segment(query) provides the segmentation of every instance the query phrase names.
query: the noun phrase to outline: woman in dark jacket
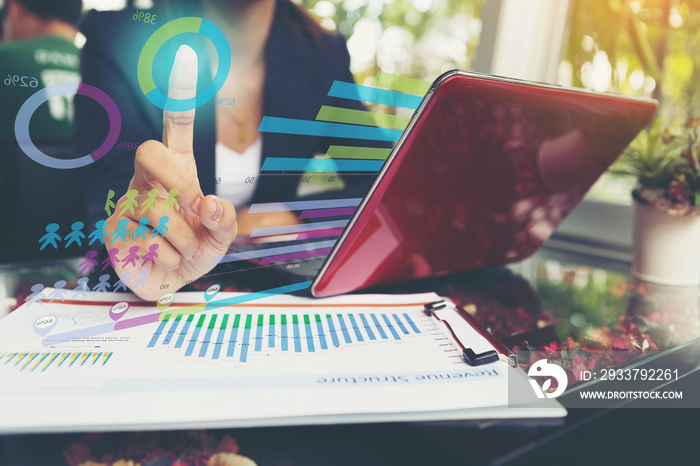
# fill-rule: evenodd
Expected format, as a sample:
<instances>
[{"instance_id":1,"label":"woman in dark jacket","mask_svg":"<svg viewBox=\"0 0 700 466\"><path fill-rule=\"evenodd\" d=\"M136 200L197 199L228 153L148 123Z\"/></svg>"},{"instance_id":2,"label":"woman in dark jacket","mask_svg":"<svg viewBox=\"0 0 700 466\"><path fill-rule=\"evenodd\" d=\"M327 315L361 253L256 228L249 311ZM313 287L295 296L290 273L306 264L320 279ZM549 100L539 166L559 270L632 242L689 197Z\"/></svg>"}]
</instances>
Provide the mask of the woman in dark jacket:
<instances>
[{"instance_id":1,"label":"woman in dark jacket","mask_svg":"<svg viewBox=\"0 0 700 466\"><path fill-rule=\"evenodd\" d=\"M154 300L165 290L174 291L212 269L214 258L225 253L238 231L244 237L257 227L289 224L298 221L291 213L280 213L259 219L245 213L247 204L265 202L286 202L296 200L301 175L260 176L256 173L265 157L309 158L325 151L329 143L325 138L257 132L262 116L313 120L322 105L342 105L326 94L335 80L353 82L346 45L341 37L324 31L304 12L288 0L258 0L235 2L206 0L194 2L158 2L159 9L150 12L149 23L134 20L134 11L89 13L80 28L87 38L82 55L82 81L108 93L120 109L122 127L119 142L144 143L135 152L116 145L109 153L90 166L91 172L84 189L89 227L107 216L105 209L108 190L115 191L114 201L123 196L107 221L108 234L119 228L118 220L128 218L127 230L132 232L145 213L123 209L127 190L138 189L137 201L145 202L149 190L158 189L160 202L176 187L179 206L168 217L166 234L140 242L105 239L105 249L118 248L122 256L136 243L143 252L158 242L157 257L146 286L131 288L141 297ZM204 18L217 25L227 37L231 51L231 66L227 78L216 97L188 112L165 112L147 99L138 82L137 67L143 44L156 29L172 19L190 16ZM158 89L168 89L172 95L174 75L196 75L196 96L208 86L217 70L216 53L203 35L187 33L174 36L156 54L151 71ZM101 144L109 128L103 109L88 99L76 99L76 132L78 153L89 153ZM335 197L361 197L369 186L347 183L344 191L334 193ZM196 59L186 49L180 51L182 61L173 68L174 54L184 43L196 51ZM233 106L215 103L226 98L236 100ZM132 278L139 273L138 266L128 270ZM115 263L115 270L122 277L123 266ZM148 224L155 226L160 218L153 217ZM188 153L190 159L183 161L180 153ZM255 183L240 182L254 177ZM231 204L237 205L238 217ZM198 69L191 60L199 61Z\"/></svg>"}]
</instances>

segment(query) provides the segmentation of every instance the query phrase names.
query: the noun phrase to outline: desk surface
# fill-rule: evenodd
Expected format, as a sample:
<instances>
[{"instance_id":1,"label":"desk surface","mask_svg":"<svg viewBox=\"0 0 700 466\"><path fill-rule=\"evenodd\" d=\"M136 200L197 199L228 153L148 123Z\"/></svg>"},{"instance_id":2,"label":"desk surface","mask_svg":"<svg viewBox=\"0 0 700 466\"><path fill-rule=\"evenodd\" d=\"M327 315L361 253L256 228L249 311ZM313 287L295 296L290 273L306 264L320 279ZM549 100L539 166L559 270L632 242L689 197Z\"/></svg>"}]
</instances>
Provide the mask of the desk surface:
<instances>
[{"instance_id":1,"label":"desk surface","mask_svg":"<svg viewBox=\"0 0 700 466\"><path fill-rule=\"evenodd\" d=\"M646 390L671 389L694 395L700 382L700 302L697 288L660 287L636 282L629 277L629 264L564 253L545 248L531 259L505 268L483 270L371 290L392 293L435 291L454 300L512 349L516 349L525 370L536 357L558 358L569 374L570 387L560 400L566 406L576 406L578 391L597 387L601 380L582 381L576 354L597 355L585 367L600 376L601 370L615 368L660 369L678 371L673 380L645 381L639 388ZM616 459L628 464L637 457L638 461L684 459L691 447L690 432L695 431L697 411L685 409L628 409L642 404L634 400L617 400L595 408L573 408L565 419L545 422L521 421L481 421L239 429L210 432L215 436L230 435L237 440L243 453L261 464L407 464L470 463L516 464L549 459L577 463L585 460L610 462ZM16 295L21 301L33 283L75 278L74 263L62 262L42 267L0 267L0 281L9 296L4 301L11 306ZM60 459L60 452L78 436L23 436L4 439L10 451L25 458L38 452L31 446L40 440L46 447L41 462L46 465L51 457ZM647 423L653 413L654 424ZM652 441L657 446L646 448Z\"/></svg>"}]
</instances>

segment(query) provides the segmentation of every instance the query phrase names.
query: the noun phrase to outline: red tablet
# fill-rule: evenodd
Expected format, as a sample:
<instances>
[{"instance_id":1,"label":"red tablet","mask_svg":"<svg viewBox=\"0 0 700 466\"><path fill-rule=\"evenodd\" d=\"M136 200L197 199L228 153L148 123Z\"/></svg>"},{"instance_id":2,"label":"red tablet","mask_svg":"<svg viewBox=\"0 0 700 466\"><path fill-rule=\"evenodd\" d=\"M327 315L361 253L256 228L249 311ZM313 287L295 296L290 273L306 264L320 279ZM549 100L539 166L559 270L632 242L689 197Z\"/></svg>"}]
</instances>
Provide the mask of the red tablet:
<instances>
[{"instance_id":1,"label":"red tablet","mask_svg":"<svg viewBox=\"0 0 700 466\"><path fill-rule=\"evenodd\" d=\"M452 70L436 80L365 197L324 263L312 286L313 296L322 297L340 294L375 285L449 273L521 260L531 255L543 244L596 180L621 153L638 132L650 123L657 108L657 101L604 94Z\"/></svg>"}]
</instances>

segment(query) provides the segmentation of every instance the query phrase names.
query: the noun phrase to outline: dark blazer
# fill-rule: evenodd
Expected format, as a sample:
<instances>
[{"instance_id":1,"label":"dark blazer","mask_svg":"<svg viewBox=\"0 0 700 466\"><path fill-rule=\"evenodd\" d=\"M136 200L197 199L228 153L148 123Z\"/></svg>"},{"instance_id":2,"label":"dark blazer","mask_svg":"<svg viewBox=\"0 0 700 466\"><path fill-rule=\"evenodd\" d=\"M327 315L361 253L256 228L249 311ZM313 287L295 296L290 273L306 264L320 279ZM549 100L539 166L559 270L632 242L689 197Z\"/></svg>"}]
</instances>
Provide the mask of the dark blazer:
<instances>
[{"instance_id":1,"label":"dark blazer","mask_svg":"<svg viewBox=\"0 0 700 466\"><path fill-rule=\"evenodd\" d=\"M302 33L294 21L295 7L287 0L278 0L271 30L265 49L266 67L264 90L264 115L313 120L322 105L362 108L362 103L327 97L327 93L334 80L354 82L349 67L349 55L343 38L334 34L320 33L317 40ZM146 99L139 87L137 75L137 62L144 43L157 27L170 19L159 16L155 26L132 20L133 10L115 12L89 12L82 23L81 30L88 40L82 50L81 67L83 82L98 87L112 97L121 112L122 126L119 141L136 142L162 138L162 110ZM118 150L114 147L106 156L89 166L90 174L84 189L89 228L98 219L107 217L104 208L107 191L112 188L116 193L115 201L124 193L133 174L135 151ZM205 195L215 192L215 98L196 109L194 148L199 180ZM78 153L88 153L100 145L106 136L108 128L106 113L91 100L76 99L75 131ZM262 157L308 157L325 152L330 141L324 138L281 134L263 133ZM195 48L200 62L208 56L208 40L201 35L181 34L168 41L156 57L153 68L154 79L159 88L165 93L175 51L182 42ZM287 201L295 198L299 180L296 176L263 177L259 180L253 200L257 202ZM368 188L367 177L361 177L366 180L360 184L347 183L347 196L363 196ZM199 65L198 92L202 91L211 81L210 67ZM368 145L363 142L337 140L332 143Z\"/></svg>"}]
</instances>

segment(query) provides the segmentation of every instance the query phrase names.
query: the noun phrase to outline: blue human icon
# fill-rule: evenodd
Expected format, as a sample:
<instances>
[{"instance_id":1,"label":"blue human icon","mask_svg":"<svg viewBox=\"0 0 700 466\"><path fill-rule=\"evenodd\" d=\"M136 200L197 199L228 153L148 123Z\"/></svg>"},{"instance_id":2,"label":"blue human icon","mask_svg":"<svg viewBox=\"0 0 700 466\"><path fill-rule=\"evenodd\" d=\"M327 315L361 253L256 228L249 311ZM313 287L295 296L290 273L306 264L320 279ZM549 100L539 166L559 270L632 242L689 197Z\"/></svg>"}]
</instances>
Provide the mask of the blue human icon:
<instances>
[{"instance_id":1,"label":"blue human icon","mask_svg":"<svg viewBox=\"0 0 700 466\"><path fill-rule=\"evenodd\" d=\"M157 252L158 247L159 249L159 244L155 243L149 246L149 252L145 253L143 257L142 266L143 266L147 263L145 262L150 262L155 265L155 259L159 256Z\"/></svg>"},{"instance_id":2,"label":"blue human icon","mask_svg":"<svg viewBox=\"0 0 700 466\"><path fill-rule=\"evenodd\" d=\"M100 240L98 241L102 244L104 244L104 240L103 238L109 236L105 229L106 224L106 220L98 220L95 224L95 229L89 236L90 241L88 245L92 245L96 241Z\"/></svg>"},{"instance_id":3,"label":"blue human icon","mask_svg":"<svg viewBox=\"0 0 700 466\"><path fill-rule=\"evenodd\" d=\"M49 303L51 303L58 298L62 303L64 300L64 294L66 291L64 288L66 284L66 280L60 280L54 283L54 290L50 293L49 298Z\"/></svg>"},{"instance_id":4,"label":"blue human icon","mask_svg":"<svg viewBox=\"0 0 700 466\"><path fill-rule=\"evenodd\" d=\"M149 208L153 214L155 214L155 208L158 202L157 195L158 197L159 191L156 187L148 192L148 197L145 201L140 204L142 208L140 212L142 216Z\"/></svg>"},{"instance_id":5,"label":"blue human icon","mask_svg":"<svg viewBox=\"0 0 700 466\"><path fill-rule=\"evenodd\" d=\"M76 298L79 295L83 297L86 297L86 293L89 289L88 283L89 279L88 277L82 277L78 279L76 288L73 291L72 299Z\"/></svg>"},{"instance_id":6,"label":"blue human icon","mask_svg":"<svg viewBox=\"0 0 700 466\"><path fill-rule=\"evenodd\" d=\"M79 222L74 222L71 226L71 231L65 236L64 240L68 240L67 241L64 248L68 248L71 244L75 242L79 246L83 245L82 244L81 240L85 238L85 234L81 231L84 226L83 222L77 221Z\"/></svg>"},{"instance_id":7,"label":"blue human icon","mask_svg":"<svg viewBox=\"0 0 700 466\"><path fill-rule=\"evenodd\" d=\"M94 259L97 255L97 250L89 250L85 255L85 260L81 262L78 266L80 275L87 270L94 272L95 267L99 263Z\"/></svg>"},{"instance_id":8,"label":"blue human icon","mask_svg":"<svg viewBox=\"0 0 700 466\"><path fill-rule=\"evenodd\" d=\"M114 242L118 238L122 240L122 241L126 241L126 237L130 234L129 230L126 228L129 224L129 220L127 218L123 218L118 221L118 227L111 233L112 239L110 244Z\"/></svg>"},{"instance_id":9,"label":"blue human icon","mask_svg":"<svg viewBox=\"0 0 700 466\"><path fill-rule=\"evenodd\" d=\"M116 271L115 264L120 263L120 259L118 258L119 248L111 248L108 252L108 257L103 260L102 265L101 271L103 271L110 266Z\"/></svg>"},{"instance_id":10,"label":"blue human icon","mask_svg":"<svg viewBox=\"0 0 700 466\"><path fill-rule=\"evenodd\" d=\"M45 250L46 246L50 244L56 249L58 248L56 241L60 241L61 237L56 233L60 226L56 223L49 223L45 228L47 233L39 239L39 243L43 243L40 248L40 250Z\"/></svg>"},{"instance_id":11,"label":"blue human icon","mask_svg":"<svg viewBox=\"0 0 700 466\"><path fill-rule=\"evenodd\" d=\"M134 209L138 206L138 201L135 200L138 195L138 189L132 189L127 191L126 195L127 199L123 201L121 205L122 207L119 215L124 215L125 211L130 211L131 215L135 215Z\"/></svg>"},{"instance_id":12,"label":"blue human icon","mask_svg":"<svg viewBox=\"0 0 700 466\"><path fill-rule=\"evenodd\" d=\"M109 189L108 192L107 199L105 203L105 210L108 216L111 216L112 209L116 206L112 200L115 194L114 190Z\"/></svg>"},{"instance_id":13,"label":"blue human icon","mask_svg":"<svg viewBox=\"0 0 700 466\"><path fill-rule=\"evenodd\" d=\"M169 217L167 216L163 216L159 218L158 223L153 229L154 234L153 232L152 238L154 238L160 234L164 239L164 233L168 230L167 223L169 219Z\"/></svg>"},{"instance_id":14,"label":"blue human icon","mask_svg":"<svg viewBox=\"0 0 700 466\"><path fill-rule=\"evenodd\" d=\"M129 280L128 279L130 275L130 271L124 271L121 275L120 279L116 282L114 287L113 292L118 292L121 288L128 292L127 285L129 284Z\"/></svg>"},{"instance_id":15,"label":"blue human icon","mask_svg":"<svg viewBox=\"0 0 700 466\"><path fill-rule=\"evenodd\" d=\"M146 234L151 232L148 226L148 222L151 220L147 217L144 217L139 220L139 226L134 229L132 239L134 240L138 237L142 237L146 241Z\"/></svg>"},{"instance_id":16,"label":"blue human icon","mask_svg":"<svg viewBox=\"0 0 700 466\"><path fill-rule=\"evenodd\" d=\"M99 282L93 287L93 291L98 292L107 292L107 289L111 287L111 286L108 282L110 275L108 274L104 274L99 277Z\"/></svg>"},{"instance_id":17,"label":"blue human icon","mask_svg":"<svg viewBox=\"0 0 700 466\"><path fill-rule=\"evenodd\" d=\"M27 302L27 307L31 306L33 303L37 302L41 305L43 304L41 300L46 297L43 292L44 288L44 284L36 283L31 288L32 294L31 294L25 298L25 302Z\"/></svg>"},{"instance_id":18,"label":"blue human icon","mask_svg":"<svg viewBox=\"0 0 700 466\"><path fill-rule=\"evenodd\" d=\"M139 286L145 288L145 285L148 279L149 269L144 269L140 270L138 277L133 280L133 287Z\"/></svg>"},{"instance_id":19,"label":"blue human icon","mask_svg":"<svg viewBox=\"0 0 700 466\"><path fill-rule=\"evenodd\" d=\"M139 258L138 251L139 253L139 246L135 245L130 248L128 255L123 258L122 263L122 268L126 268L129 263L134 267L136 266L136 262Z\"/></svg>"}]
</instances>

